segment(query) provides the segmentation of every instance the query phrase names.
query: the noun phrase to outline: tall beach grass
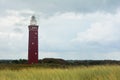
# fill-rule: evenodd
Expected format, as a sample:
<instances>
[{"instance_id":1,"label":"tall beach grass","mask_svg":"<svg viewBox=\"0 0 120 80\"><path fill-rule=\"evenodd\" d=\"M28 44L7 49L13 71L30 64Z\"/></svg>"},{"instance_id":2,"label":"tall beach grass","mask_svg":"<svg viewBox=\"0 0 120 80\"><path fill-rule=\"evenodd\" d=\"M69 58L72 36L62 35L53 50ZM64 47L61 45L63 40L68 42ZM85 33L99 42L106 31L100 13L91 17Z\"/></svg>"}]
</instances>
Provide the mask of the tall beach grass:
<instances>
[{"instance_id":1,"label":"tall beach grass","mask_svg":"<svg viewBox=\"0 0 120 80\"><path fill-rule=\"evenodd\" d=\"M120 66L116 65L117 66L113 65L115 66L93 66L87 67L83 66L77 67L61 68L52 68L36 67L25 67L24 69L24 67L20 69L12 69L8 68L0 69L0 80L120 80Z\"/></svg>"}]
</instances>

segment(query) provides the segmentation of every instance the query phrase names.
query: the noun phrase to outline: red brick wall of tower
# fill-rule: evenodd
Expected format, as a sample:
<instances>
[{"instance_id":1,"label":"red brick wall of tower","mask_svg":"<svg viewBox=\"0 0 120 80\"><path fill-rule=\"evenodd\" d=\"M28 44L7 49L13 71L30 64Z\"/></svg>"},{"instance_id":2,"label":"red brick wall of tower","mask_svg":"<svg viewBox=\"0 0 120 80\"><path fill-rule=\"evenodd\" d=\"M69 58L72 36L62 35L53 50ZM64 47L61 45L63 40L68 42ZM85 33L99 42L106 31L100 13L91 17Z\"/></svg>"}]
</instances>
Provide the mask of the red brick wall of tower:
<instances>
[{"instance_id":1,"label":"red brick wall of tower","mask_svg":"<svg viewBox=\"0 0 120 80\"><path fill-rule=\"evenodd\" d=\"M28 26L29 30L29 35L28 48L28 63L31 64L38 63L38 26L36 25L30 25Z\"/></svg>"}]
</instances>

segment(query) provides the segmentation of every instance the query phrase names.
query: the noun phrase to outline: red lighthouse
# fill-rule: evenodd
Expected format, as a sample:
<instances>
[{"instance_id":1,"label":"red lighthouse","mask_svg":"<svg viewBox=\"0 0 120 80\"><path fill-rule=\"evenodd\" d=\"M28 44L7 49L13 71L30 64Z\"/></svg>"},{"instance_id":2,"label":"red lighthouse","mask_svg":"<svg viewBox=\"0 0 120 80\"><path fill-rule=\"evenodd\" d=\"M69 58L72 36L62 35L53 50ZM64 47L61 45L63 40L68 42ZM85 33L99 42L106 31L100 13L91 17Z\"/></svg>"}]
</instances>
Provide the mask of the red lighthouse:
<instances>
[{"instance_id":1,"label":"red lighthouse","mask_svg":"<svg viewBox=\"0 0 120 80\"><path fill-rule=\"evenodd\" d=\"M28 25L29 31L29 35L28 48L28 62L29 64L38 63L38 26L34 15L33 17L32 15L31 19L29 27Z\"/></svg>"}]
</instances>

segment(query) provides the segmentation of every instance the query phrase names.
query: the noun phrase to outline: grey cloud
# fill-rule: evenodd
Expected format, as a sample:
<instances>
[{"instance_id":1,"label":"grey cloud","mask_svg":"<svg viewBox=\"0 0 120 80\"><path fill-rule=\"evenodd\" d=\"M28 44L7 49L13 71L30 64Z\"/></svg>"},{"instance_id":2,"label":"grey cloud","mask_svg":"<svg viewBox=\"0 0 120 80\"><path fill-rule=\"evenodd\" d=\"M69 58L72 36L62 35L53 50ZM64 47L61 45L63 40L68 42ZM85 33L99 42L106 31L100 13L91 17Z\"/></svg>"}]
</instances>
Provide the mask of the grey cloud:
<instances>
[{"instance_id":1,"label":"grey cloud","mask_svg":"<svg viewBox=\"0 0 120 80\"><path fill-rule=\"evenodd\" d=\"M16 33L22 33L23 32L22 29L18 28L14 28L13 31Z\"/></svg>"},{"instance_id":2,"label":"grey cloud","mask_svg":"<svg viewBox=\"0 0 120 80\"><path fill-rule=\"evenodd\" d=\"M35 0L37 1L33 0L14 0L11 2L8 0L4 0L6 1L2 1L0 4L0 7L2 8L0 8L2 11L6 9L18 9L16 10L25 9L29 9L33 10L37 12L43 12L49 15L50 14L52 14L58 12L81 12L85 13L99 11L112 12L116 11L116 9L120 7L119 4L120 4L120 0L63 0L65 1L57 0Z\"/></svg>"},{"instance_id":3,"label":"grey cloud","mask_svg":"<svg viewBox=\"0 0 120 80\"><path fill-rule=\"evenodd\" d=\"M68 0L60 1L62 0L57 0L47 1L49 0L44 1L40 1L40 0L35 2L35 1L32 0L28 2L29 7L31 4L35 4L35 6L33 6L33 9L40 10L47 12L65 12L69 11L76 12L91 12L99 10L102 11L100 10L105 11L110 11L110 12L115 10L115 9L119 7L120 1L118 0L90 0L92 1L88 0ZM27 4L27 1L26 2Z\"/></svg>"}]
</instances>

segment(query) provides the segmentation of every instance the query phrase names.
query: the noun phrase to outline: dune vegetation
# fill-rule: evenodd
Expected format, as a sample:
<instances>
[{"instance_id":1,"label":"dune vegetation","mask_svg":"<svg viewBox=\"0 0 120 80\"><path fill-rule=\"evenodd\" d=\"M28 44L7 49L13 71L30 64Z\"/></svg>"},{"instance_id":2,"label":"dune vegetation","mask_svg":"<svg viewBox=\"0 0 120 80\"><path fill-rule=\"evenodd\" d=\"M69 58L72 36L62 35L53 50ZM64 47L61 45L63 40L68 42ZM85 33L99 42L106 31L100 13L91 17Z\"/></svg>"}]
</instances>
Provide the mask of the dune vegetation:
<instances>
[{"instance_id":1,"label":"dune vegetation","mask_svg":"<svg viewBox=\"0 0 120 80\"><path fill-rule=\"evenodd\" d=\"M108 65L102 66L104 65L98 66L84 66L70 67L62 68L56 67L58 68L46 67L42 67L40 66L39 68L39 65L35 66L25 65L24 66L20 65L1 65L0 68L0 80L120 80L120 67L119 65L115 65L111 66L112 65Z\"/></svg>"}]
</instances>

